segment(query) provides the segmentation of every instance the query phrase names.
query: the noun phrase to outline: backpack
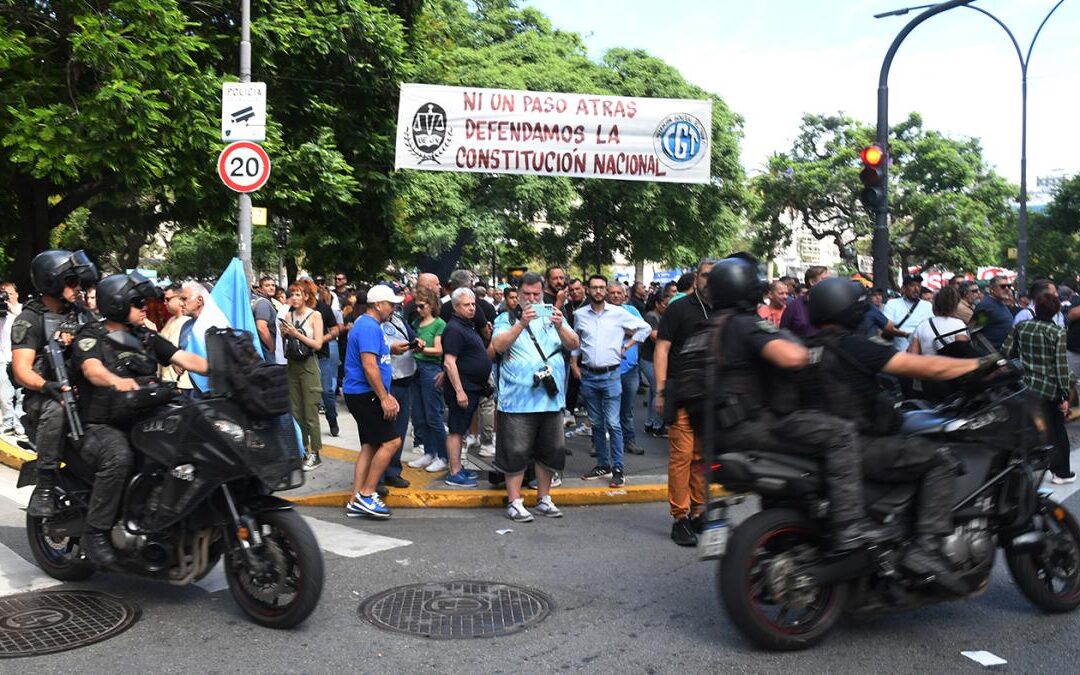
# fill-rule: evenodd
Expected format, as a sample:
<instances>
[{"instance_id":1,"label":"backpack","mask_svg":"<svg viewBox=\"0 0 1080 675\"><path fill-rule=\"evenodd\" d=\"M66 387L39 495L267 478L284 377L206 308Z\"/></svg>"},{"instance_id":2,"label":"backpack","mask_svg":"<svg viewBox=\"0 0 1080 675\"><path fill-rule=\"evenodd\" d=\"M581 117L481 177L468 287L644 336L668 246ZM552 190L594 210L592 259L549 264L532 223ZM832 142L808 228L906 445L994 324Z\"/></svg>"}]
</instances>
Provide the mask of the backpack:
<instances>
[{"instance_id":1,"label":"backpack","mask_svg":"<svg viewBox=\"0 0 1080 675\"><path fill-rule=\"evenodd\" d=\"M286 366L268 363L259 356L254 347L251 333L233 328L211 328L205 333L212 388L215 394L231 396L247 413L260 417L276 416L291 412Z\"/></svg>"}]
</instances>

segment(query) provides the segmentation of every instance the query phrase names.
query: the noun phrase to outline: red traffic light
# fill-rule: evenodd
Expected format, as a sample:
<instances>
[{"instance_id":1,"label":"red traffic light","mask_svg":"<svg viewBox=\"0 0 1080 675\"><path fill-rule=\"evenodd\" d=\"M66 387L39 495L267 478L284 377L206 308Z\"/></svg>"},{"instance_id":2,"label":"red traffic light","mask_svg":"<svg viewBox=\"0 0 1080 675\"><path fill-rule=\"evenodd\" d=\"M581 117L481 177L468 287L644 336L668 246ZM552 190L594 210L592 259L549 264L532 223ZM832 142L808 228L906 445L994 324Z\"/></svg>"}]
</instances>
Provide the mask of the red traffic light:
<instances>
[{"instance_id":1,"label":"red traffic light","mask_svg":"<svg viewBox=\"0 0 1080 675\"><path fill-rule=\"evenodd\" d=\"M885 158L884 150L879 146L875 144L872 144L863 149L861 153L861 159L863 163L870 167L877 167L881 165Z\"/></svg>"}]
</instances>

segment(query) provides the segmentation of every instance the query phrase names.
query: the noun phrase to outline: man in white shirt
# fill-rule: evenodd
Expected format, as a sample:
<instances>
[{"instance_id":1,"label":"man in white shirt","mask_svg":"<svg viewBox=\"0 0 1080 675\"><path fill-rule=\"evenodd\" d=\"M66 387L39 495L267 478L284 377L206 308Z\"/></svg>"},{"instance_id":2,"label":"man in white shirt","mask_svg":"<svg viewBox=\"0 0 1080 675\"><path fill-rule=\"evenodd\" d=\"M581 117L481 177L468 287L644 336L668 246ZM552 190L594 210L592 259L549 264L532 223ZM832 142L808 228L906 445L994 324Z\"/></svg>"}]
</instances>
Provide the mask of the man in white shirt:
<instances>
[{"instance_id":1,"label":"man in white shirt","mask_svg":"<svg viewBox=\"0 0 1080 675\"><path fill-rule=\"evenodd\" d=\"M932 303L920 299L920 292L923 280L921 275L904 276L900 297L888 301L882 310L886 317L901 334L893 339L893 346L897 351L902 352L906 351L910 343L910 336L921 323L933 315Z\"/></svg>"},{"instance_id":2,"label":"man in white shirt","mask_svg":"<svg viewBox=\"0 0 1080 675\"><path fill-rule=\"evenodd\" d=\"M0 311L7 311L0 318L0 432L20 435L24 433L20 418L23 413L21 403L22 393L14 385L8 375L8 366L12 360L11 339L12 324L22 310L16 285L11 282L2 282L0 286Z\"/></svg>"}]
</instances>

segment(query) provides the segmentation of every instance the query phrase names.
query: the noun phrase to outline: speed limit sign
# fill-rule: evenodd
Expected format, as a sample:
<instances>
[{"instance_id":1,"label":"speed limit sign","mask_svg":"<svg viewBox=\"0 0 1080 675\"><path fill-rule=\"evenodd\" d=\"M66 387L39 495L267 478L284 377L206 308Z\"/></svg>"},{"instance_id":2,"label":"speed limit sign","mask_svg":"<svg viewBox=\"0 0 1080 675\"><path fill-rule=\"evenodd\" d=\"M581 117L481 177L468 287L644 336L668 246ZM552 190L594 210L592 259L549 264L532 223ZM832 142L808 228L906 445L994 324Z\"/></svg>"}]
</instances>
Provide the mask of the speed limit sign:
<instances>
[{"instance_id":1,"label":"speed limit sign","mask_svg":"<svg viewBox=\"0 0 1080 675\"><path fill-rule=\"evenodd\" d=\"M236 192L245 193L254 192L263 186L269 178L271 167L269 156L261 146L255 143L247 141L239 141L229 145L221 152L218 162L218 174L226 186Z\"/></svg>"}]
</instances>

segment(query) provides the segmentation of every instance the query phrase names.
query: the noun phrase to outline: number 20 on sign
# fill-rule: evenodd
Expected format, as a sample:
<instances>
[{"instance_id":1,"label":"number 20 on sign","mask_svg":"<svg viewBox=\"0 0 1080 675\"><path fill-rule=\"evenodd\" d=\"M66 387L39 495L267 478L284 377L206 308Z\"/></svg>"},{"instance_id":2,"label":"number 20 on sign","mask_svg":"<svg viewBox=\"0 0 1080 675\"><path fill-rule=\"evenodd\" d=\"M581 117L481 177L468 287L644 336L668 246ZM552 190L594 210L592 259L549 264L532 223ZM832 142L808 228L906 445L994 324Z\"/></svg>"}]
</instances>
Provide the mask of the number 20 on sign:
<instances>
[{"instance_id":1,"label":"number 20 on sign","mask_svg":"<svg viewBox=\"0 0 1080 675\"><path fill-rule=\"evenodd\" d=\"M221 153L218 160L218 173L225 185L233 191L244 193L254 192L263 186L269 178L271 167L269 156L261 146L255 143L246 141L240 141L228 145Z\"/></svg>"}]
</instances>

